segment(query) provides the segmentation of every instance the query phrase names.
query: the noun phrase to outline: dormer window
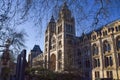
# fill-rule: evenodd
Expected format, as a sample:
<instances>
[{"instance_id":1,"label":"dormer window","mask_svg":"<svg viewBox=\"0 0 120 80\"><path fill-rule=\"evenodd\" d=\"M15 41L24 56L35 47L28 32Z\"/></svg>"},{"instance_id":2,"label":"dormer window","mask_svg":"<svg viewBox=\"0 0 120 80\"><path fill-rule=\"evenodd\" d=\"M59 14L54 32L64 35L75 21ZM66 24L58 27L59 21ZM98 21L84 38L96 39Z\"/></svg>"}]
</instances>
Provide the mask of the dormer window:
<instances>
[{"instance_id":1,"label":"dormer window","mask_svg":"<svg viewBox=\"0 0 120 80\"><path fill-rule=\"evenodd\" d=\"M96 38L96 35L93 35L93 40L97 39Z\"/></svg>"},{"instance_id":2,"label":"dormer window","mask_svg":"<svg viewBox=\"0 0 120 80\"><path fill-rule=\"evenodd\" d=\"M116 26L115 28L117 32L120 31L120 25Z\"/></svg>"},{"instance_id":3,"label":"dormer window","mask_svg":"<svg viewBox=\"0 0 120 80\"><path fill-rule=\"evenodd\" d=\"M103 36L106 36L107 35L107 31L103 31Z\"/></svg>"}]
</instances>

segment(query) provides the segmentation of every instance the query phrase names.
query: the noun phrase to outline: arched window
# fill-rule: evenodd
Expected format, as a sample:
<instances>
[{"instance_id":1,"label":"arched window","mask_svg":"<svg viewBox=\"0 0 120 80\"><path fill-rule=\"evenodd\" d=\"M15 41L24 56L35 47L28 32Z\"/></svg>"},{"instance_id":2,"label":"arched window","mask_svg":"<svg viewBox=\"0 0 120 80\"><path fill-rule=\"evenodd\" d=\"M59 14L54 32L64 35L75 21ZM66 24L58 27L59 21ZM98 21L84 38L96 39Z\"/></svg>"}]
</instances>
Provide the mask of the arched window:
<instances>
[{"instance_id":1,"label":"arched window","mask_svg":"<svg viewBox=\"0 0 120 80\"><path fill-rule=\"evenodd\" d=\"M62 51L60 49L58 52L58 60L61 60L62 58Z\"/></svg>"},{"instance_id":2,"label":"arched window","mask_svg":"<svg viewBox=\"0 0 120 80\"><path fill-rule=\"evenodd\" d=\"M120 48L120 37L119 35L116 39L116 45L118 51Z\"/></svg>"},{"instance_id":3,"label":"arched window","mask_svg":"<svg viewBox=\"0 0 120 80\"><path fill-rule=\"evenodd\" d=\"M47 56L45 56L45 68L47 68Z\"/></svg>"},{"instance_id":4,"label":"arched window","mask_svg":"<svg viewBox=\"0 0 120 80\"><path fill-rule=\"evenodd\" d=\"M111 49L111 47L109 43L107 42L109 41L104 41L103 44L103 48L104 52L112 50Z\"/></svg>"},{"instance_id":5,"label":"arched window","mask_svg":"<svg viewBox=\"0 0 120 80\"><path fill-rule=\"evenodd\" d=\"M96 44L93 44L93 48L92 52L93 50L93 55L98 55L98 48Z\"/></svg>"},{"instance_id":6,"label":"arched window","mask_svg":"<svg viewBox=\"0 0 120 80\"><path fill-rule=\"evenodd\" d=\"M55 43L56 41L55 37L52 37L51 42L51 43Z\"/></svg>"},{"instance_id":7,"label":"arched window","mask_svg":"<svg viewBox=\"0 0 120 80\"><path fill-rule=\"evenodd\" d=\"M85 48L84 46L84 54L88 56L90 55L90 50L87 45Z\"/></svg>"}]
</instances>

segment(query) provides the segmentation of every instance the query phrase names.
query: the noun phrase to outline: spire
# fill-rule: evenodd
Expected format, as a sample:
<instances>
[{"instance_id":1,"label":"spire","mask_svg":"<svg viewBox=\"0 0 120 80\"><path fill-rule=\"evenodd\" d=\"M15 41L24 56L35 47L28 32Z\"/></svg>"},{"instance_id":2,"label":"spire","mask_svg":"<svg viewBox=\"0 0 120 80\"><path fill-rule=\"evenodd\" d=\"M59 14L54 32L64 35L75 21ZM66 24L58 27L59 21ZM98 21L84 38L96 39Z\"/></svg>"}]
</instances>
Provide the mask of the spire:
<instances>
[{"instance_id":1,"label":"spire","mask_svg":"<svg viewBox=\"0 0 120 80\"><path fill-rule=\"evenodd\" d=\"M62 9L68 9L67 2L65 1L63 5Z\"/></svg>"},{"instance_id":2,"label":"spire","mask_svg":"<svg viewBox=\"0 0 120 80\"><path fill-rule=\"evenodd\" d=\"M50 21L51 22L55 22L53 15L52 14Z\"/></svg>"}]
</instances>

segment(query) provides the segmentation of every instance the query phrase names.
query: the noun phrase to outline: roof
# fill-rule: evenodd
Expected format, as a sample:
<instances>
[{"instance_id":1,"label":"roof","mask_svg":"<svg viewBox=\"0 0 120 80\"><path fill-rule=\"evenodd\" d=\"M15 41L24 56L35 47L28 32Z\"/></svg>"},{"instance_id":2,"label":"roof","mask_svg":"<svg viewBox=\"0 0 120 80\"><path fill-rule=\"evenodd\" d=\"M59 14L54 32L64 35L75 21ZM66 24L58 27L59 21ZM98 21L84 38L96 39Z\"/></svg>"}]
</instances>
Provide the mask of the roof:
<instances>
[{"instance_id":1,"label":"roof","mask_svg":"<svg viewBox=\"0 0 120 80\"><path fill-rule=\"evenodd\" d=\"M43 53L42 52L40 48L39 45L34 45L33 49L31 51Z\"/></svg>"}]
</instances>

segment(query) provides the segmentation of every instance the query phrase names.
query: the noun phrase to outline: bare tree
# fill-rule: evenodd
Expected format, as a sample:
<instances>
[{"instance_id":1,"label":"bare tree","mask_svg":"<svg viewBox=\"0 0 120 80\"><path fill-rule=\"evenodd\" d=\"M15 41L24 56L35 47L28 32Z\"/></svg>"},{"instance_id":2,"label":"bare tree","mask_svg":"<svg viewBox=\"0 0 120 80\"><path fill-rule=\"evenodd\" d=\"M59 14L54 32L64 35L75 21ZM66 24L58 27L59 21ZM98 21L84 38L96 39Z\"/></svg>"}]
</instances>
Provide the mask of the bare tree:
<instances>
[{"instance_id":1,"label":"bare tree","mask_svg":"<svg viewBox=\"0 0 120 80\"><path fill-rule=\"evenodd\" d=\"M28 21L32 21L35 25L36 26L38 27L41 32L44 26L45 28L45 23L47 26L47 22L48 22L51 15L55 15L53 16L57 19L58 18L60 9L64 2L66 2L69 8L72 12L73 16L75 17L77 29L79 31L77 31L78 33L76 34L82 34L80 33L84 31L84 32L89 31L89 30L98 28L98 27L103 25L110 21L114 20L116 18L112 18L112 20L111 19L111 17L114 17L114 13L116 14L120 14L120 0L0 0L0 30L3 32L0 32L1 35L0 36L4 34L7 35L8 38L8 32L10 37L11 34L11 38L14 42L13 41L14 45L16 41L16 46L17 44L19 49L20 45L19 47L18 43L21 44L23 46L22 42L24 41L23 38L25 36L21 35L25 33L23 32L17 32L12 29L16 27L19 25L24 23ZM17 40L21 39L21 42L17 41ZM116 17L119 18L120 18L119 16ZM4 30L6 27L6 31ZM4 41L5 38L2 40ZM18 38L13 38L16 37ZM3 30L5 31L2 31ZM9 33L10 32L12 33Z\"/></svg>"},{"instance_id":2,"label":"bare tree","mask_svg":"<svg viewBox=\"0 0 120 80\"><path fill-rule=\"evenodd\" d=\"M52 14L55 15L56 20L58 18L58 14L61 8L61 5L66 1L73 14L76 20L76 23L77 29L81 29L81 31L89 30L88 29L88 27L94 29L97 27L102 25L111 20L108 19L110 18L112 13L114 12L119 14L120 12L120 8L119 10L120 4L119 6L120 1L118 0L1 0L0 7L0 15L2 18L0 19L4 20L6 18L10 19L7 21L13 22L18 25L19 24L23 23L27 20L32 20L36 26L40 26L41 30L43 25L45 21L48 22L49 18Z\"/></svg>"}]
</instances>

